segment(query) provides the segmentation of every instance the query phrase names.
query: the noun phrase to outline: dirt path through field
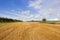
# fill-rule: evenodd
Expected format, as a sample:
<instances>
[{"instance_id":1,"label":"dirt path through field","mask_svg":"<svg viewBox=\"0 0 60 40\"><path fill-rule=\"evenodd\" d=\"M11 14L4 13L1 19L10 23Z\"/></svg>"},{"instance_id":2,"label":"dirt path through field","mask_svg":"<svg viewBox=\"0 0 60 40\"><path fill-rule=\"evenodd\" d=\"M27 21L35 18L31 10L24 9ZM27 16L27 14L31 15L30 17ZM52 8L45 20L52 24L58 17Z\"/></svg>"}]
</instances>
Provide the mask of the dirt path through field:
<instances>
[{"instance_id":1,"label":"dirt path through field","mask_svg":"<svg viewBox=\"0 0 60 40\"><path fill-rule=\"evenodd\" d=\"M55 24L48 24L35 22L18 22L16 23L12 23L0 24L0 40L60 40L60 25L58 24L53 25Z\"/></svg>"}]
</instances>

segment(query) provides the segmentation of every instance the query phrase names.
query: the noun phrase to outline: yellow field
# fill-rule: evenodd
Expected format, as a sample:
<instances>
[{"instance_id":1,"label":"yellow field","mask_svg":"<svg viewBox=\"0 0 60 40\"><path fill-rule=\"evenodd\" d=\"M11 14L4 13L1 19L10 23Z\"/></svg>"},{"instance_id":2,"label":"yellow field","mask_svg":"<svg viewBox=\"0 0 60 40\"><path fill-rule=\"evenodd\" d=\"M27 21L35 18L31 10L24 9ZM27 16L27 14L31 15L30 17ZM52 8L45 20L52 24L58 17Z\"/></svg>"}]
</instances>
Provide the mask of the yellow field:
<instances>
[{"instance_id":1,"label":"yellow field","mask_svg":"<svg viewBox=\"0 0 60 40\"><path fill-rule=\"evenodd\" d=\"M58 24L48 24L44 23L32 22L17 22L13 23L8 23L0 24L0 40L60 40L60 25Z\"/></svg>"}]
</instances>

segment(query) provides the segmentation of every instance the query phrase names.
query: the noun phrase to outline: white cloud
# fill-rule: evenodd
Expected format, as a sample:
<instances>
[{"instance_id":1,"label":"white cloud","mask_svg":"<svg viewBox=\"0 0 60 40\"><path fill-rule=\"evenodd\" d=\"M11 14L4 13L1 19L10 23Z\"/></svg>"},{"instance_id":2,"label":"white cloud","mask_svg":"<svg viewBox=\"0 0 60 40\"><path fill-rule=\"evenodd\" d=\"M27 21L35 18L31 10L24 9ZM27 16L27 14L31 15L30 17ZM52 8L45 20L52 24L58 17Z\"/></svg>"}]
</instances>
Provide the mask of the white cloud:
<instances>
[{"instance_id":1,"label":"white cloud","mask_svg":"<svg viewBox=\"0 0 60 40\"><path fill-rule=\"evenodd\" d=\"M5 11L5 13L10 14L11 14L10 17L12 15L18 17L22 16L20 15L20 11L12 10L9 11Z\"/></svg>"},{"instance_id":2,"label":"white cloud","mask_svg":"<svg viewBox=\"0 0 60 40\"><path fill-rule=\"evenodd\" d=\"M34 18L37 18L37 19L42 17L42 18L60 18L60 0L47 0L47 3L45 3L46 1L45 0L35 0L35 1L30 1L28 5L29 6L29 8L32 8L33 9L36 10L38 15L34 15ZM41 4L42 2L43 4ZM53 15L53 17L51 17ZM55 16L54 16L55 15Z\"/></svg>"},{"instance_id":3,"label":"white cloud","mask_svg":"<svg viewBox=\"0 0 60 40\"><path fill-rule=\"evenodd\" d=\"M47 4L43 4L46 6L43 7L48 8L56 8L60 7L60 0L49 0L45 3Z\"/></svg>"},{"instance_id":4,"label":"white cloud","mask_svg":"<svg viewBox=\"0 0 60 40\"><path fill-rule=\"evenodd\" d=\"M40 10L42 6L39 4L41 4L41 0L37 0L33 1L29 1L29 3L28 7L29 7Z\"/></svg>"},{"instance_id":5,"label":"white cloud","mask_svg":"<svg viewBox=\"0 0 60 40\"><path fill-rule=\"evenodd\" d=\"M21 11L20 14L25 15L29 15L30 13L30 11L28 10L24 10L26 11Z\"/></svg>"},{"instance_id":6,"label":"white cloud","mask_svg":"<svg viewBox=\"0 0 60 40\"><path fill-rule=\"evenodd\" d=\"M33 18L34 16L35 15L30 15L26 18Z\"/></svg>"},{"instance_id":7,"label":"white cloud","mask_svg":"<svg viewBox=\"0 0 60 40\"><path fill-rule=\"evenodd\" d=\"M48 21L59 21L60 19L56 18L54 19L48 19Z\"/></svg>"}]
</instances>

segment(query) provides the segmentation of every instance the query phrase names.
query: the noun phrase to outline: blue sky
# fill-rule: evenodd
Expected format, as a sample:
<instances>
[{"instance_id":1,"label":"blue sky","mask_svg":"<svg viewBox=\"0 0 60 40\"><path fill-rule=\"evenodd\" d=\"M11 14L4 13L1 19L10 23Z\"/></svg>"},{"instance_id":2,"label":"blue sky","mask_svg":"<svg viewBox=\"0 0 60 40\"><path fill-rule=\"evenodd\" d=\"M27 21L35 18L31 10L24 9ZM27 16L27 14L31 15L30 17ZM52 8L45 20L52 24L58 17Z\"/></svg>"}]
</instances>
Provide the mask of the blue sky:
<instances>
[{"instance_id":1,"label":"blue sky","mask_svg":"<svg viewBox=\"0 0 60 40\"><path fill-rule=\"evenodd\" d=\"M25 20L23 21L32 20L39 20L43 18L52 19L56 19L54 20L60 19L60 0L0 0L0 17L4 17L16 19Z\"/></svg>"}]
</instances>

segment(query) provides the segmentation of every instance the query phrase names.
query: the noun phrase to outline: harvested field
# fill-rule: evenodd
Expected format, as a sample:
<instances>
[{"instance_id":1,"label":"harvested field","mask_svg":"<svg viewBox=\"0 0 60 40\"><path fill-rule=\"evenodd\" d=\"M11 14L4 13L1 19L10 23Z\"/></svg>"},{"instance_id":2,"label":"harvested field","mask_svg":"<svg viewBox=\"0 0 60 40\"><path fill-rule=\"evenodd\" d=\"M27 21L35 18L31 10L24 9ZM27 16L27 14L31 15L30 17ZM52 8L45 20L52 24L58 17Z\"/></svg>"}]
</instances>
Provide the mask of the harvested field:
<instances>
[{"instance_id":1,"label":"harvested field","mask_svg":"<svg viewBox=\"0 0 60 40\"><path fill-rule=\"evenodd\" d=\"M0 40L60 40L60 24L49 24L45 23L31 22L16 22L14 23L4 23L0 24Z\"/></svg>"}]
</instances>

